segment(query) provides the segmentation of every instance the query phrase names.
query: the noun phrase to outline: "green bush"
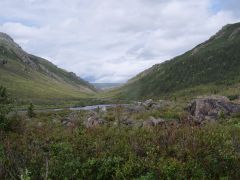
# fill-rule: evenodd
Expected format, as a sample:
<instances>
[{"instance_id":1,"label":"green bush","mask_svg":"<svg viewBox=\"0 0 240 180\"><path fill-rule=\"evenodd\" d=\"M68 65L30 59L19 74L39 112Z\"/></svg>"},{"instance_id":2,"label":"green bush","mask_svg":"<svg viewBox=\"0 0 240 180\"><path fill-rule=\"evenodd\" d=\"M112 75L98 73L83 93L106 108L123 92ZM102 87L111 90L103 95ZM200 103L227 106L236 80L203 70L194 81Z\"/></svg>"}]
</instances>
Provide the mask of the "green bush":
<instances>
[{"instance_id":1,"label":"green bush","mask_svg":"<svg viewBox=\"0 0 240 180\"><path fill-rule=\"evenodd\" d=\"M35 117L34 108L34 107L33 103L29 103L31 104L29 105L27 113L29 118L31 118Z\"/></svg>"},{"instance_id":2,"label":"green bush","mask_svg":"<svg viewBox=\"0 0 240 180\"><path fill-rule=\"evenodd\" d=\"M199 127L184 125L178 127L158 128L147 129L141 128L138 129L121 126L117 127L108 127L104 126L93 129L86 129L80 126L73 129L62 125L52 121L52 119L66 117L67 112L56 112L52 113L42 113L26 123L22 123L23 131L9 132L3 140L0 147L0 151L3 168L5 171L3 176L0 175L0 179L10 179L13 177L19 178L20 176L33 179L43 179L47 176L50 179L145 179L222 179L240 179L240 133L239 118L226 120L222 123L209 124ZM21 121L25 122L27 120L23 119Z\"/></svg>"},{"instance_id":3,"label":"green bush","mask_svg":"<svg viewBox=\"0 0 240 180\"><path fill-rule=\"evenodd\" d=\"M5 88L1 86L0 87L0 130L6 130L8 128L9 122L9 118L7 116L12 110L13 107L12 102L13 104L12 98L11 100L7 92L6 88Z\"/></svg>"},{"instance_id":4,"label":"green bush","mask_svg":"<svg viewBox=\"0 0 240 180\"><path fill-rule=\"evenodd\" d=\"M230 101L238 99L239 97L240 96L236 94L234 95L230 95L228 96L229 100L232 100Z\"/></svg>"}]
</instances>

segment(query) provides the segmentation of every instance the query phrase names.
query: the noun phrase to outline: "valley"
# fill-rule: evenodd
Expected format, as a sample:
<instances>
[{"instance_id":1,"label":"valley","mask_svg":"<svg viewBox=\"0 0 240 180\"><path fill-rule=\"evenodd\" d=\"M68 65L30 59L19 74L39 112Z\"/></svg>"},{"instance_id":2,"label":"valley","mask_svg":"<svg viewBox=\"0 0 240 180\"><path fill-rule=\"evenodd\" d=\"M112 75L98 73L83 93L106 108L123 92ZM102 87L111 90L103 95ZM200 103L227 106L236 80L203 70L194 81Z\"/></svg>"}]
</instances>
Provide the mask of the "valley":
<instances>
[{"instance_id":1,"label":"valley","mask_svg":"<svg viewBox=\"0 0 240 180\"><path fill-rule=\"evenodd\" d=\"M240 68L240 22L226 26L208 40L182 55L160 64L157 64L134 77L125 84L113 83L104 83L92 84L72 73L58 67L47 60L27 53L6 34L0 32L0 179L109 179L204 179L240 179L240 173Z\"/></svg>"}]
</instances>

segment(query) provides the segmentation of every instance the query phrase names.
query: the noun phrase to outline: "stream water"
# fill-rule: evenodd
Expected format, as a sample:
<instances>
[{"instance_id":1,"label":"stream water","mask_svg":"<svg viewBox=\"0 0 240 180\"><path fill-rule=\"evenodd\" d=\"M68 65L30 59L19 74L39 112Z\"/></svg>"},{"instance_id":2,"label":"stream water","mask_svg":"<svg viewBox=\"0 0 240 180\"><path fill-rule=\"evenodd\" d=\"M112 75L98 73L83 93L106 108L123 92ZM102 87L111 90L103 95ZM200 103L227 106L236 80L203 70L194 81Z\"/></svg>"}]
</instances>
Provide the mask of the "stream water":
<instances>
[{"instance_id":1,"label":"stream water","mask_svg":"<svg viewBox=\"0 0 240 180\"><path fill-rule=\"evenodd\" d=\"M52 112L56 111L69 110L73 111L86 110L94 110L99 108L102 109L110 107L115 107L119 105L117 104L103 104L101 105L95 105L91 106L77 107L64 108L50 109L46 109L34 110L37 112L49 112L54 111ZM24 110L21 110L17 112L23 113L25 113L28 111Z\"/></svg>"}]
</instances>

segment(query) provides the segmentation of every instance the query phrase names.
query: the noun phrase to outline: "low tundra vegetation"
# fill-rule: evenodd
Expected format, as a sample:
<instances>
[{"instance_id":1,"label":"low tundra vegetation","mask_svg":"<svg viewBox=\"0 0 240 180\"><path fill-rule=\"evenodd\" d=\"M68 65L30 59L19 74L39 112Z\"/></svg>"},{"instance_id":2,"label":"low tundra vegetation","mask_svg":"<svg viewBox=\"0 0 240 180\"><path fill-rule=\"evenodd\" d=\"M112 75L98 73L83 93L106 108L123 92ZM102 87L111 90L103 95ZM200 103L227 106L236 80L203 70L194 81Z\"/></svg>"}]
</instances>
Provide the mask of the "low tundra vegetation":
<instances>
[{"instance_id":1,"label":"low tundra vegetation","mask_svg":"<svg viewBox=\"0 0 240 180\"><path fill-rule=\"evenodd\" d=\"M196 125L183 121L186 117L186 112L178 106L168 106L165 108L130 113L130 118L139 121L146 119L149 117L162 118L169 120L173 119L184 122L174 126L135 127L121 124L121 119L127 114L122 107L116 107L106 111L99 109L95 110L98 116L108 122L91 128L86 128L83 122L87 120L92 112L82 111L73 112L66 110L55 112L34 112L34 105L30 105L31 113L35 116L29 116L29 112L25 114L20 114L14 113L8 114L12 105L5 89L2 88L0 105L5 108L1 108L0 147L0 179L89 179L137 179L141 180L162 179L240 179L240 117L238 113L231 117L223 116L217 121ZM74 122L68 119L74 119Z\"/></svg>"},{"instance_id":2,"label":"low tundra vegetation","mask_svg":"<svg viewBox=\"0 0 240 180\"><path fill-rule=\"evenodd\" d=\"M130 128L126 126L109 126L105 125L89 129L83 127L80 123L70 127L63 126L59 119L66 117L71 112L66 111L51 113L37 113L35 117L29 119L26 115L13 115L12 120L18 123L12 123L9 131L1 129L0 158L0 171L1 179L112 179L209 179L238 179L240 176L240 117L238 116L227 120L223 119L219 122L208 124L201 126L192 126L188 124L184 124L178 127L173 126L165 128L161 127L145 128ZM87 113L79 111L78 116L79 121L84 119Z\"/></svg>"}]
</instances>

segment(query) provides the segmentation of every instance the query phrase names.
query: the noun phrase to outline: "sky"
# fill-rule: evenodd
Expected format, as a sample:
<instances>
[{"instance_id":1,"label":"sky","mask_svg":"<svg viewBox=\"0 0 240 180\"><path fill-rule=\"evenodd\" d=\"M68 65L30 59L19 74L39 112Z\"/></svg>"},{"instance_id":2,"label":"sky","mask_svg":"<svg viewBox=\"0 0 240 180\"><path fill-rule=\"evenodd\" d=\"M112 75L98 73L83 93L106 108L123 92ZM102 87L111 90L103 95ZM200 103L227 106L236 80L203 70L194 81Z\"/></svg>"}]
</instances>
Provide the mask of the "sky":
<instances>
[{"instance_id":1,"label":"sky","mask_svg":"<svg viewBox=\"0 0 240 180\"><path fill-rule=\"evenodd\" d=\"M191 49L198 44L206 40L227 24L240 22L240 0L0 0L0 31L7 33L14 38L17 43L26 51L35 55L48 59L59 67L75 73L81 77L91 82L106 83L123 83L145 69L149 68L153 65L166 61Z\"/></svg>"}]
</instances>

